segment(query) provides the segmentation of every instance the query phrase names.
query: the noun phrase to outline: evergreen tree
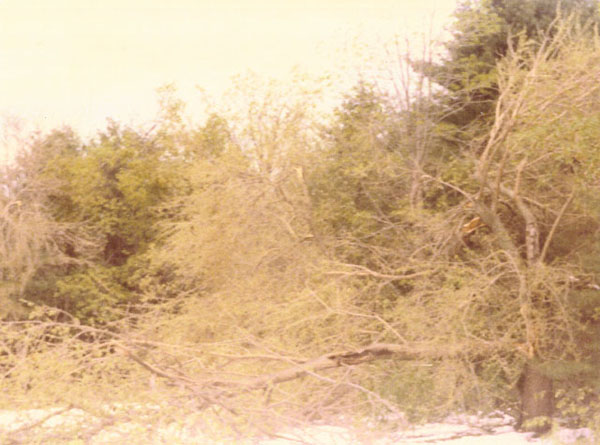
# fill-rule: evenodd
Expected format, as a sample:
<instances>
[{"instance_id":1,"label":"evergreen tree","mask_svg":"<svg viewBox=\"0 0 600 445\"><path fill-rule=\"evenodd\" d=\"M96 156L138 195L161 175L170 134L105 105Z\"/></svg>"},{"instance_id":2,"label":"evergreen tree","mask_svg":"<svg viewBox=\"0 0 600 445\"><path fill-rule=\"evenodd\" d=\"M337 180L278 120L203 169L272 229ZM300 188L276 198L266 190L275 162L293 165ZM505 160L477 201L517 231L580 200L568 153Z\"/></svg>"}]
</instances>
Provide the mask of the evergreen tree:
<instances>
[{"instance_id":1,"label":"evergreen tree","mask_svg":"<svg viewBox=\"0 0 600 445\"><path fill-rule=\"evenodd\" d=\"M570 1L550 0L469 0L461 3L454 14L455 22L452 28L453 37L446 45L447 54L445 60L439 64L421 65L421 69L436 83L445 88L441 98L448 111L447 121L462 129L472 124L479 125L483 122L489 122L498 94L496 63L507 54L509 40L516 41L517 36L538 42L545 36L554 34L552 28L558 15L565 17L575 12L581 22L598 21L598 10L595 0L574 0Z\"/></svg>"}]
</instances>

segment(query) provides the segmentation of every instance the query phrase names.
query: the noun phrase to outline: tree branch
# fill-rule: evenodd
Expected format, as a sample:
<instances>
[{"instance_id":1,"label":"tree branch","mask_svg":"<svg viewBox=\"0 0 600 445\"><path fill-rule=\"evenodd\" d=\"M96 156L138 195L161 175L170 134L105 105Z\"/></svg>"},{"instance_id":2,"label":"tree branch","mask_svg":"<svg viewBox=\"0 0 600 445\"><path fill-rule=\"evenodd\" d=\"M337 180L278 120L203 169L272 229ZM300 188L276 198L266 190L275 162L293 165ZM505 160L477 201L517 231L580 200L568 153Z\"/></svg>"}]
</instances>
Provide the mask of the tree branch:
<instances>
[{"instance_id":1,"label":"tree branch","mask_svg":"<svg viewBox=\"0 0 600 445\"><path fill-rule=\"evenodd\" d=\"M540 262L543 262L552 239L560 221L569 205L572 201L575 195L575 191L574 189L563 205L559 213L555 219L552 226L550 231L544 243L542 250L540 254Z\"/></svg>"}]
</instances>

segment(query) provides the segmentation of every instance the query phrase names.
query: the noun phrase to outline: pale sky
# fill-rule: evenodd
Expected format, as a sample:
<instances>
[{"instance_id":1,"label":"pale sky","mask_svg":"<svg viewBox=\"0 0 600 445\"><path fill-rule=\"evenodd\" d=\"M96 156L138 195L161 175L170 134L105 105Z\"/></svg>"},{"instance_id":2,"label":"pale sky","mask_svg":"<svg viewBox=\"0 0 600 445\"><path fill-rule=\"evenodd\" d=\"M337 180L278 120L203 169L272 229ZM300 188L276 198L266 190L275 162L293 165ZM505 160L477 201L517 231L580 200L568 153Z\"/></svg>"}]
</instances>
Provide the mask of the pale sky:
<instances>
[{"instance_id":1,"label":"pale sky","mask_svg":"<svg viewBox=\"0 0 600 445\"><path fill-rule=\"evenodd\" d=\"M229 86L231 76L251 70L262 76L283 78L294 65L311 74L322 74L339 68L346 46L357 37L370 45L390 39L394 35L422 31L433 14L434 26L441 29L456 5L456 0L64 0L0 0L0 116L18 116L46 130L64 124L70 125L83 135L88 136L105 127L107 116L126 123L138 123L150 121L157 113L156 88L173 81L191 113L195 112L194 103L200 100L198 85L217 98Z\"/></svg>"}]
</instances>

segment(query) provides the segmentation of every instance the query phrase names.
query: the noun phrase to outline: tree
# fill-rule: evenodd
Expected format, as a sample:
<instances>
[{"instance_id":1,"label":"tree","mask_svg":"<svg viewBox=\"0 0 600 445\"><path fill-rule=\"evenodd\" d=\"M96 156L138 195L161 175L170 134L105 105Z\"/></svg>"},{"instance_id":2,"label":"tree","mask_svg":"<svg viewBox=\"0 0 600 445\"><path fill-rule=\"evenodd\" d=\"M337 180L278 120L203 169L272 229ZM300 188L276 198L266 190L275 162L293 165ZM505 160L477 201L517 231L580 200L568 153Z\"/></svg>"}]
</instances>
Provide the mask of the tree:
<instances>
[{"instance_id":1,"label":"tree","mask_svg":"<svg viewBox=\"0 0 600 445\"><path fill-rule=\"evenodd\" d=\"M113 122L104 133L100 133L98 140L83 145L71 132L57 132L38 138L27 157L22 159L23 173L17 179L14 187L28 189L32 184L43 184L43 207L48 219L55 225L77 227L95 248L82 249L81 242L64 241L60 251L71 260L67 266L38 270L24 291L24 297L36 303L48 304L70 312L81 319L103 321L115 317L118 305L137 300L137 271L144 267L144 254L159 234L157 224L163 217L160 204L186 186L178 172L181 160L171 155L171 148L157 142L154 136L119 127Z\"/></svg>"},{"instance_id":2,"label":"tree","mask_svg":"<svg viewBox=\"0 0 600 445\"><path fill-rule=\"evenodd\" d=\"M509 40L520 34L526 39L539 42L547 32L553 33L553 23L560 14L564 17L576 12L582 23L591 20L598 21L596 2L592 0L576 0L564 2L557 0L471 0L462 2L455 12L456 21L453 27L453 38L446 44L447 56L441 64L426 62L420 66L436 83L444 87L445 92L442 96L449 114L446 120L461 129L470 124L475 124L491 117L498 94L496 63L509 52Z\"/></svg>"},{"instance_id":3,"label":"tree","mask_svg":"<svg viewBox=\"0 0 600 445\"><path fill-rule=\"evenodd\" d=\"M79 264L95 251L94 241L83 225L73 221L57 221L53 214L53 197L61 187L62 181L58 178L49 178L42 175L46 164L53 156L71 154L77 149L79 141L70 129L55 131L44 137L34 137L28 142L23 140L15 163L4 167L2 174L2 206L0 246L2 250L2 260L1 273L3 306L14 308L2 316L24 317L23 307L18 305L16 301L30 296L28 291L40 273L71 267Z\"/></svg>"},{"instance_id":4,"label":"tree","mask_svg":"<svg viewBox=\"0 0 600 445\"><path fill-rule=\"evenodd\" d=\"M370 86L363 83L358 85L352 93L348 94L341 107L334 112L333 122L324 132L325 147L320 155L323 159L316 162L314 166L307 168L307 182L313 205L315 222L322 231L329 235L341 235L345 233L358 239L376 231L375 227L384 221L377 222L375 215L382 219L389 217L392 210L405 200L406 182L402 180L400 154L396 153L392 145L393 127L384 98L377 95Z\"/></svg>"},{"instance_id":5,"label":"tree","mask_svg":"<svg viewBox=\"0 0 600 445\"><path fill-rule=\"evenodd\" d=\"M403 333L403 338L461 341L465 350L486 350L464 357L481 394L484 387L492 398L506 397L493 385L517 386L521 389L520 422L524 428L545 430L553 409L553 382L557 375L551 369L557 362L570 363L572 375L578 375L582 363L594 356L590 350L583 354L580 343L594 323L582 325L575 282L577 276L589 274L591 264L574 258L583 253L567 242L575 233L590 246L595 246L595 200L587 194L597 176L594 137L595 71L582 68L593 65L595 45L577 16L553 26L541 41L522 39L509 48L497 71L499 94L488 137L482 147L473 141L444 168L416 170L432 191L435 183L447 189L441 193L447 201L445 206L429 206L416 218L383 193L377 193L394 211L381 212L382 206L348 212L370 223L362 233L337 230L338 243L353 246L353 256L346 256L346 274L367 277L361 284L366 306ZM341 163L351 172L367 172L353 165L370 165L355 154L363 147L356 136L339 140L354 157ZM338 196L333 202L342 203L341 197L359 187L345 179L324 196ZM373 170L374 183L383 177L384 163L373 155L379 145L366 142L364 148L381 170ZM372 128L364 115L359 122L341 128ZM422 274L422 278L406 278L406 270ZM407 313L414 317L411 325L401 322ZM341 179L348 174L340 170L330 176ZM587 314L594 304L587 295ZM430 330L417 330L415 320ZM337 215L344 215L333 206L326 206ZM434 324L425 320L429 311ZM569 374L564 365L561 378ZM384 306L392 301L391 311ZM402 316L394 306L402 307Z\"/></svg>"},{"instance_id":6,"label":"tree","mask_svg":"<svg viewBox=\"0 0 600 445\"><path fill-rule=\"evenodd\" d=\"M527 361L520 381L522 393L522 427L543 430L550 427L546 420L552 415L553 403L552 374L549 363L563 360L578 361L583 359L578 339L582 332L579 323L569 278L577 275L580 264L573 256L577 249L565 250L564 243L572 234L571 225L577 221L579 240L594 240L596 204L590 201L591 178L597 177L599 170L595 140L597 127L594 123L599 90L594 79L597 74L592 68L599 48L585 27L581 29L573 18L554 29L539 46L524 41L517 49L509 48L509 53L499 66L498 82L500 90L492 128L484 148L477 156L475 173L480 186L476 194L464 194L493 237L492 242L505 258L504 265L512 264L516 278L514 287L509 291L517 301L522 325L520 347ZM536 417L545 417L546 421L535 422ZM585 159L582 168L579 159Z\"/></svg>"}]
</instances>

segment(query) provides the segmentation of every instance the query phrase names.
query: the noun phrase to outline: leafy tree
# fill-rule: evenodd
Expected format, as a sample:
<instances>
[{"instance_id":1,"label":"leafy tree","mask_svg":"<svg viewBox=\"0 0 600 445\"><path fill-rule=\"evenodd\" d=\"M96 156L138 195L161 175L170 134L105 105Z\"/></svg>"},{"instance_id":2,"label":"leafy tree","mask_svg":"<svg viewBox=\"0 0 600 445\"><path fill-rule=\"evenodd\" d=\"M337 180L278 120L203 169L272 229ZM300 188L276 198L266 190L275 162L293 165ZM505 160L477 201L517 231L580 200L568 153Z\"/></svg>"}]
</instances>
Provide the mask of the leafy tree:
<instances>
[{"instance_id":1,"label":"leafy tree","mask_svg":"<svg viewBox=\"0 0 600 445\"><path fill-rule=\"evenodd\" d=\"M447 121L463 128L469 124L475 124L491 117L498 94L496 63L508 53L510 40L522 33L526 40L540 41L548 30L555 32L551 29L558 13L565 17L576 11L582 22L589 20L598 20L596 2L592 0L576 0L564 2L557 0L486 0L472 1L461 2L455 13L455 23L453 27L453 38L446 44L447 54L446 59L440 64L427 63L422 67L432 80L445 88L445 100L449 114Z\"/></svg>"},{"instance_id":2,"label":"leafy tree","mask_svg":"<svg viewBox=\"0 0 600 445\"><path fill-rule=\"evenodd\" d=\"M24 316L23 307L16 303L30 297L28 291L38 275L76 266L95 252L96 248L93 238L82 225L72 221L57 221L53 214L53 197L63 184L61 178L46 178L43 173L46 164L53 156L73 154L79 145L78 139L70 129L56 130L44 138L37 136L28 142L28 147L24 141L15 163L4 167L2 174L2 226L0 244L2 251L2 270L1 274L3 307L10 308L8 312L13 312L12 316L20 317ZM3 316L12 314L3 312Z\"/></svg>"},{"instance_id":3,"label":"leafy tree","mask_svg":"<svg viewBox=\"0 0 600 445\"><path fill-rule=\"evenodd\" d=\"M578 338L582 333L569 277L577 276L581 264L573 259L574 250L564 250L564 242L572 236L571 226L577 221L579 238L591 243L595 239L597 206L588 194L593 180L598 174L595 116L598 90L593 79L597 74L583 66L593 66L598 47L588 31L579 29L572 19L562 23L540 46L524 44L500 63L498 79L500 94L496 108L494 123L484 148L477 156L475 174L480 187L476 194L463 193L472 204L475 212L490 232L489 247L497 249L504 258L499 264L513 268L514 286L505 289L505 295L516 304L521 318L518 341L526 362L522 378L522 423L525 428L544 429L544 424L531 424L536 417L551 416L553 404L552 372L549 364L558 361L579 361L584 360ZM585 174L581 169L578 159L585 159Z\"/></svg>"},{"instance_id":4,"label":"leafy tree","mask_svg":"<svg viewBox=\"0 0 600 445\"><path fill-rule=\"evenodd\" d=\"M322 161L309 170L309 188L321 230L326 232L340 234L345 233L360 237L376 231L377 220L374 214L386 219L393 208L406 199L405 193L406 185L402 180L398 167L400 157L395 154L390 140L391 122L386 112L385 103L382 98L378 97L368 85L360 84L352 95L348 95L341 107L335 113L334 122L325 134L326 146Z\"/></svg>"},{"instance_id":5,"label":"leafy tree","mask_svg":"<svg viewBox=\"0 0 600 445\"><path fill-rule=\"evenodd\" d=\"M135 301L138 288L134 278L136 269L143 266L142 256L156 239L158 233L157 223L162 217L160 205L184 185L178 173L179 159L170 157L166 148L154 141L152 137L127 129L123 130L113 123L96 140L85 146L68 134L52 134L40 140L32 149L36 154L36 166L27 170L29 175L54 186L47 189L44 203L48 216L58 224L69 224L82 227L96 246L94 251L80 252L76 245L66 244L63 251L72 259L70 267L41 271L27 289L27 298L56 306L84 319L101 321L121 303Z\"/></svg>"},{"instance_id":6,"label":"leafy tree","mask_svg":"<svg viewBox=\"0 0 600 445\"><path fill-rule=\"evenodd\" d=\"M453 365L456 378L470 374L475 387L460 387L467 407L469 397L477 392L475 406L509 398L505 389L518 384L522 391L521 422L524 428L545 429L552 414L553 380L558 376L550 371L556 362L570 363L575 376L595 354L582 351L579 344L588 328L595 332L594 323L582 327L572 277L589 274L589 266L573 258L572 239L575 230L588 246L595 246L595 199L588 194L597 175L595 155L595 72L581 67L594 65L594 43L574 18L555 27L541 43L523 40L516 50L512 47L498 69L497 80L500 93L491 129L483 147L474 144L437 171L421 169L419 174L442 188L437 196L444 197L446 205L428 207L426 197L435 187L424 192L425 212L414 214L391 192L388 196L380 190L373 196L381 197L390 207L361 204L344 196L360 196L356 191L385 177L385 162L375 156L379 146L372 142L363 142L355 135L368 134L372 113L354 113L351 106L342 125L335 142L353 154L339 163L344 167L333 170L322 183L340 179L324 196L336 196L326 208L341 219L335 232L340 245L352 246L351 255L342 256L348 276L362 276L362 308L385 319L406 339L463 344L466 363ZM359 215L365 222L353 230L348 230ZM587 316L594 305L586 295ZM359 110L373 110L367 100ZM545 416L537 426L532 419ZM414 272L423 278L408 278ZM497 349L484 351L493 343ZM563 366L561 379L568 374Z\"/></svg>"},{"instance_id":7,"label":"leafy tree","mask_svg":"<svg viewBox=\"0 0 600 445\"><path fill-rule=\"evenodd\" d=\"M296 103L283 95L272 85L264 92L244 85L245 102L227 120L216 113L211 115L204 124L193 131L190 140L194 155L190 157L185 171L191 187L191 193L175 197L173 205L181 210L165 227L168 235L166 245L159 247L160 255L175 265L182 275L204 287L213 289L251 273L253 261L269 263L269 244L296 242L315 236L309 225L306 186L304 182L302 154L310 153L311 137L304 102Z\"/></svg>"}]
</instances>

